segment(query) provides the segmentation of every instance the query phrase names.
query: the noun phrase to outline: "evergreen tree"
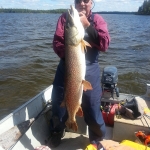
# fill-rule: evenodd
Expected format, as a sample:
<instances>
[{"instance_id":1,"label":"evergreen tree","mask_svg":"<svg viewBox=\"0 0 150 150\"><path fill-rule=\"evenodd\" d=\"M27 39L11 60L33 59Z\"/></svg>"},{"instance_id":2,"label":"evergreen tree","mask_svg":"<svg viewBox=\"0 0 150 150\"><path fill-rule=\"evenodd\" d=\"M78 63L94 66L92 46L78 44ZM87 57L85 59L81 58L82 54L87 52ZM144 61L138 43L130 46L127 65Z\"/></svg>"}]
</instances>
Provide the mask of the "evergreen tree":
<instances>
[{"instance_id":1,"label":"evergreen tree","mask_svg":"<svg viewBox=\"0 0 150 150\"><path fill-rule=\"evenodd\" d=\"M143 15L150 15L150 0L144 0L143 5L139 7L138 12L138 14Z\"/></svg>"}]
</instances>

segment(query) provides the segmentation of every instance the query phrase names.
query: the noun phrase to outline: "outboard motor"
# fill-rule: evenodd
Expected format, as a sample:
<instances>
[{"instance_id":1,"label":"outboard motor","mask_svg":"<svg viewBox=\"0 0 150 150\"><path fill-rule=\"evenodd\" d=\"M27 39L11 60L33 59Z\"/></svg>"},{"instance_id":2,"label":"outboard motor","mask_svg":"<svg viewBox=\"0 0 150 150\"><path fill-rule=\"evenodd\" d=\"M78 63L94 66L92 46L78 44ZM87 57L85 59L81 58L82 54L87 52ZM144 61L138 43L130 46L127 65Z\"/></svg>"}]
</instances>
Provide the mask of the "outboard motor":
<instances>
[{"instance_id":1,"label":"outboard motor","mask_svg":"<svg viewBox=\"0 0 150 150\"><path fill-rule=\"evenodd\" d=\"M119 97L119 89L115 86L117 86L118 79L118 75L117 68L113 66L108 66L103 69L101 82L102 84L102 89L103 93L106 92L111 92L111 95L114 100L114 93L116 93L116 96Z\"/></svg>"}]
</instances>

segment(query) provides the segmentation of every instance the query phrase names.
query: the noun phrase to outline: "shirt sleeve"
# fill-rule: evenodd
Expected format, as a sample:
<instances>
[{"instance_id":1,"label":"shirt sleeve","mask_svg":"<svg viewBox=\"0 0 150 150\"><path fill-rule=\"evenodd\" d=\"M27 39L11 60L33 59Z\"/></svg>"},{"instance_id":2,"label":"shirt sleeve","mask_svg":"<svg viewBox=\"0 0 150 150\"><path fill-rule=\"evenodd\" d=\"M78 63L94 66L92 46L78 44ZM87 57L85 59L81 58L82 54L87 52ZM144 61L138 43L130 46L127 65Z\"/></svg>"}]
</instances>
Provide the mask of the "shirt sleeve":
<instances>
[{"instance_id":1,"label":"shirt sleeve","mask_svg":"<svg viewBox=\"0 0 150 150\"><path fill-rule=\"evenodd\" d=\"M57 24L56 29L53 40L53 48L55 52L60 58L64 58L65 48L64 32L65 22L66 22L65 19L66 14L65 13L61 15L58 20Z\"/></svg>"},{"instance_id":2,"label":"shirt sleeve","mask_svg":"<svg viewBox=\"0 0 150 150\"><path fill-rule=\"evenodd\" d=\"M107 23L105 21L100 15L96 14L94 15L93 26L91 25L86 29L89 36L90 36L92 44L91 42L91 45L96 47L97 48L101 51L106 51L108 48L110 41L110 37L107 27Z\"/></svg>"}]
</instances>

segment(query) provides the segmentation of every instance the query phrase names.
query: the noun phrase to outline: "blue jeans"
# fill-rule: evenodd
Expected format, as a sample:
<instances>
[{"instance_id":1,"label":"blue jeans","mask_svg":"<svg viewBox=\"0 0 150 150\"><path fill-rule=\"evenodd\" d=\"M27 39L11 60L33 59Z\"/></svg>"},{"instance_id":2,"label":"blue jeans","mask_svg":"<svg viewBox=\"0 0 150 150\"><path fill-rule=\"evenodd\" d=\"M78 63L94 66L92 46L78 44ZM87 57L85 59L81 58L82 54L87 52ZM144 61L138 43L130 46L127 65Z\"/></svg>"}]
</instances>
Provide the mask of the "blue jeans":
<instances>
[{"instance_id":1,"label":"blue jeans","mask_svg":"<svg viewBox=\"0 0 150 150\"><path fill-rule=\"evenodd\" d=\"M89 81L91 84L93 88L93 90L84 91L83 94L82 100L82 104L81 104L84 116L84 119L89 128L89 138L91 142L94 141L96 142L101 140L104 138L105 134L105 125L100 109L101 102L100 101L101 96L102 92L100 84L100 71L99 64L97 63L93 63L91 64L87 64L86 67L86 73L85 80ZM54 123L53 119L51 119L51 130L54 131L58 132L65 128L65 120L66 122L68 116L67 113L66 108L59 107L63 99L64 95L64 78L65 64L63 60L60 60L60 62L57 68L53 84L52 99L52 107L53 117L56 117L58 121L56 122L58 123Z\"/></svg>"}]
</instances>

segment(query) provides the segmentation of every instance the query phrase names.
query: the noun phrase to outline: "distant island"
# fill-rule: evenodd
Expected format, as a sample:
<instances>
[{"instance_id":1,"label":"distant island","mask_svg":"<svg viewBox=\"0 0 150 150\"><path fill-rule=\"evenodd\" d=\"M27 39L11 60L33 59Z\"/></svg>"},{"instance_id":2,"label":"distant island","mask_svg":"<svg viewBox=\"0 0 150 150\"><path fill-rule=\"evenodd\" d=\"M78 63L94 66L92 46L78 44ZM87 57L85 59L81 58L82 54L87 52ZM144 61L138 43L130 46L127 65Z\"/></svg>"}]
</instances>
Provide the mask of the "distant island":
<instances>
[{"instance_id":1,"label":"distant island","mask_svg":"<svg viewBox=\"0 0 150 150\"><path fill-rule=\"evenodd\" d=\"M143 5L139 7L137 14L142 15L150 15L150 0L144 0Z\"/></svg>"},{"instance_id":2,"label":"distant island","mask_svg":"<svg viewBox=\"0 0 150 150\"><path fill-rule=\"evenodd\" d=\"M12 9L0 8L0 13L62 13L67 11L67 9L62 9L48 10L38 10L24 9ZM107 14L134 14L137 12L126 12L112 11L108 12L106 11L103 11L99 12L94 12L92 13Z\"/></svg>"},{"instance_id":3,"label":"distant island","mask_svg":"<svg viewBox=\"0 0 150 150\"><path fill-rule=\"evenodd\" d=\"M62 9L48 10L38 10L24 9L13 9L9 8L11 9L7 8L9 9L4 8L0 8L0 13L62 13L67 11L67 9Z\"/></svg>"}]
</instances>

